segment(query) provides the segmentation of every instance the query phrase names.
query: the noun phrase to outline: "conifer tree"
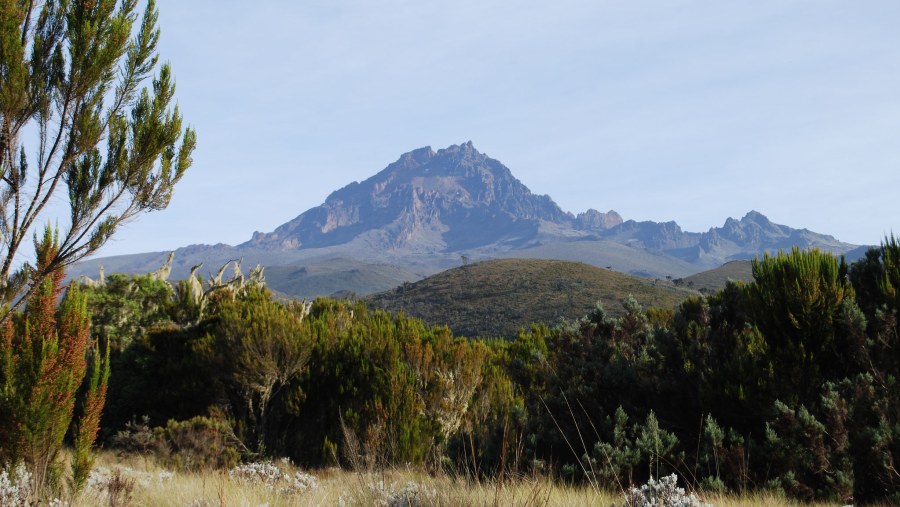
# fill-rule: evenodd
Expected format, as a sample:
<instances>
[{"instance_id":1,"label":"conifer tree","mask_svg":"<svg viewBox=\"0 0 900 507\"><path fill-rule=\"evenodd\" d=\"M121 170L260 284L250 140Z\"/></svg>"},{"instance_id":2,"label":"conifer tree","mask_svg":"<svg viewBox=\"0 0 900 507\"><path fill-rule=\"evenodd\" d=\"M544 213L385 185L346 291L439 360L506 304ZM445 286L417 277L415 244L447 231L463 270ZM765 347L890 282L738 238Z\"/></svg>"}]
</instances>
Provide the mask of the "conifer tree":
<instances>
[{"instance_id":1,"label":"conifer tree","mask_svg":"<svg viewBox=\"0 0 900 507\"><path fill-rule=\"evenodd\" d=\"M174 187L191 164L196 135L191 128L182 128L182 117L173 101L175 86L169 65L162 64L149 89L140 87L157 65L158 15L154 0L149 0L141 20L136 13L138 0L49 0L42 2L22 0L0 0L0 302L17 307L48 275L97 251L114 234L120 225L143 212L167 207ZM69 207L67 222L62 224L58 247L42 266L30 267L17 255L52 200L64 197ZM11 313L4 311L0 318L6 320Z\"/></svg>"}]
</instances>

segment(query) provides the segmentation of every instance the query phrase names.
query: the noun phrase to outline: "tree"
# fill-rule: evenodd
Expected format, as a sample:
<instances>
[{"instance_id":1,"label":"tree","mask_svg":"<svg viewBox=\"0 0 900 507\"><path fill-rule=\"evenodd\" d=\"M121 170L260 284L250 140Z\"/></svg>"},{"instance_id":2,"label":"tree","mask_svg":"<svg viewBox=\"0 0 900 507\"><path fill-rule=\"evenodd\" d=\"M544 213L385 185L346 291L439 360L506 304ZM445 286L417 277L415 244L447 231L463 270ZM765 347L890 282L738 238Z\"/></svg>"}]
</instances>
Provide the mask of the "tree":
<instances>
[{"instance_id":1,"label":"tree","mask_svg":"<svg viewBox=\"0 0 900 507\"><path fill-rule=\"evenodd\" d=\"M23 0L0 0L0 302L17 308L46 276L99 250L121 225L143 212L167 207L174 187L191 164L196 138L192 128L182 129L182 117L173 101L175 86L169 65L162 63L150 89L140 86L157 66L158 16L154 0L149 1L138 26L137 0L49 0L42 2ZM63 225L57 252L44 265L31 267L16 255L50 202L65 192L69 210L68 224ZM5 321L11 313L5 310L0 318Z\"/></svg>"},{"instance_id":2,"label":"tree","mask_svg":"<svg viewBox=\"0 0 900 507\"><path fill-rule=\"evenodd\" d=\"M270 405L283 389L287 388L293 380L301 374L309 358L310 348L304 336L301 317L294 307L272 300L271 293L263 287L249 291L245 298L223 303L220 315L217 349L223 353L222 361L232 377L226 381L236 392L234 409L242 411L246 416L255 435L255 450L263 454L270 438Z\"/></svg>"},{"instance_id":3,"label":"tree","mask_svg":"<svg viewBox=\"0 0 900 507\"><path fill-rule=\"evenodd\" d=\"M57 268L40 282L30 298L24 313L7 320L0 333L0 425L0 463L17 463L23 460L32 474L32 492L41 496L47 483L59 473L59 455L65 435L74 426L75 455L73 462L73 485L76 489L83 485L93 461L91 451L97 432L109 374L108 346L102 354L97 343L90 338L90 320L85 296L74 283L70 285L57 311L57 300L62 290L63 269ZM44 272L47 264L57 254L58 238L48 227L40 241L36 242L37 272ZM79 418L73 418L78 391L88 371L90 372Z\"/></svg>"},{"instance_id":4,"label":"tree","mask_svg":"<svg viewBox=\"0 0 900 507\"><path fill-rule=\"evenodd\" d=\"M775 374L783 388L788 385L791 396L781 400L792 405L799 401L809 402L818 398L818 391L823 379L838 379L857 372L868 362L865 358L864 339L859 339L859 333L840 332L842 326L849 329L853 314L858 312L855 303L855 292L847 279L841 275L842 269L838 259L831 255L814 249L804 251L794 247L790 253L781 252L775 257L766 256L753 261L753 282L746 287L748 309L754 323L763 334Z\"/></svg>"}]
</instances>

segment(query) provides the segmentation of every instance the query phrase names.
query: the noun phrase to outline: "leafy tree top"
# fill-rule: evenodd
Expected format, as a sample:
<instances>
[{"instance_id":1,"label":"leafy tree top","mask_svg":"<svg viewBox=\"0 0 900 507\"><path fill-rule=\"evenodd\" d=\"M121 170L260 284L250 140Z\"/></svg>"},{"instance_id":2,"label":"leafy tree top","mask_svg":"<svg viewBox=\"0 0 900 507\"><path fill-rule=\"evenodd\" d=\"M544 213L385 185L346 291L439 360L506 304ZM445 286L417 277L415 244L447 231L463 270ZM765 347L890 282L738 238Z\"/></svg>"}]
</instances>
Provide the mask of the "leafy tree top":
<instances>
[{"instance_id":1,"label":"leafy tree top","mask_svg":"<svg viewBox=\"0 0 900 507\"><path fill-rule=\"evenodd\" d=\"M136 13L137 0L50 0L43 2L20 0L0 0L0 302L18 304L33 288L36 280L98 251L122 224L143 212L167 207L174 187L190 166L196 139L193 129L183 127L183 119L174 100L175 86L169 64L160 65L150 87L141 87L157 66L158 16L154 0L149 0L142 17ZM64 194L69 210L68 223L61 227L58 250L45 266L34 267L22 263L19 251L50 202Z\"/></svg>"}]
</instances>

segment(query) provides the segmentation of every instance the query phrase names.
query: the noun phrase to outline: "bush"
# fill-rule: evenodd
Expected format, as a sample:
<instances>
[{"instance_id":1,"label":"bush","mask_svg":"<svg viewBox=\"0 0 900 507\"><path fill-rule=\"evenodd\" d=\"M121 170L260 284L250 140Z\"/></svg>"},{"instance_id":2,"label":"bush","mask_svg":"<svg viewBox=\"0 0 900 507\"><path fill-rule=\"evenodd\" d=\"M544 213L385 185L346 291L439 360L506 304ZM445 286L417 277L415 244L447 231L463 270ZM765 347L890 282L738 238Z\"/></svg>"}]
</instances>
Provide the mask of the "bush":
<instances>
[{"instance_id":1,"label":"bush","mask_svg":"<svg viewBox=\"0 0 900 507\"><path fill-rule=\"evenodd\" d=\"M623 507L705 507L710 505L702 502L692 493L686 493L684 489L677 487L677 477L674 473L656 481L651 477L648 482L639 488L632 488L626 493Z\"/></svg>"},{"instance_id":2,"label":"bush","mask_svg":"<svg viewBox=\"0 0 900 507\"><path fill-rule=\"evenodd\" d=\"M242 447L228 423L221 419L200 416L184 421L170 420L165 427L149 428L146 416L141 423L132 422L127 425L127 429L118 433L112 440L122 453L151 454L167 466L182 471L192 471L214 469L228 469L234 467L239 461Z\"/></svg>"},{"instance_id":3,"label":"bush","mask_svg":"<svg viewBox=\"0 0 900 507\"><path fill-rule=\"evenodd\" d=\"M31 475L23 464L19 464L14 470L9 470L5 469L0 472L0 507L26 505L31 489Z\"/></svg>"}]
</instances>

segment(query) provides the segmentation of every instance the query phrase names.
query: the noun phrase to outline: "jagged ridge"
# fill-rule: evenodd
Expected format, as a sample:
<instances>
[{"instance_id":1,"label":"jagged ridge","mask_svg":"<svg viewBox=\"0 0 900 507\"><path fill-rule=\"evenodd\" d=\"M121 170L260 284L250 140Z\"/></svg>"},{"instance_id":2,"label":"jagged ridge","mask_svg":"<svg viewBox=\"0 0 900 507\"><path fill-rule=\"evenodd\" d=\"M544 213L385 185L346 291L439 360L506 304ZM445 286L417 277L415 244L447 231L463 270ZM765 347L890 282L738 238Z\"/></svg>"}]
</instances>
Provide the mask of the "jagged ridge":
<instances>
[{"instance_id":1,"label":"jagged ridge","mask_svg":"<svg viewBox=\"0 0 900 507\"><path fill-rule=\"evenodd\" d=\"M547 196L534 195L502 163L476 151L471 141L434 152L429 146L405 154L376 175L360 183L354 182L331 194L322 205L307 211L268 234L255 233L248 245L276 248L316 248L346 243L366 234L382 248L420 248L451 251L477 247L504 239L532 235L537 231L540 221L566 222L571 219Z\"/></svg>"}]
</instances>

